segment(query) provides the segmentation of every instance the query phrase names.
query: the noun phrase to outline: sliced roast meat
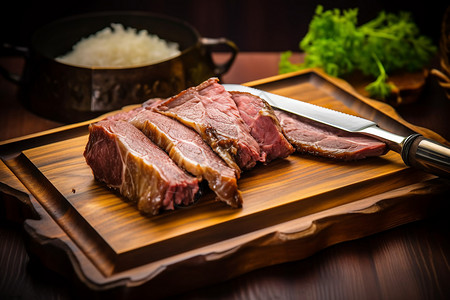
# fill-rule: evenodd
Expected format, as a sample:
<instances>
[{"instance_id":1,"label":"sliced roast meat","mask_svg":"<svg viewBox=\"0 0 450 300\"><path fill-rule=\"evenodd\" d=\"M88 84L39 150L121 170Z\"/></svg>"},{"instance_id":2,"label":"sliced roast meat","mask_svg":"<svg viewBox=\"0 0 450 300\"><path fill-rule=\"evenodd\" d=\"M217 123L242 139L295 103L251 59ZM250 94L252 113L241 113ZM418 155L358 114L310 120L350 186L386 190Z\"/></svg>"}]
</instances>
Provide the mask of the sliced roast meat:
<instances>
[{"instance_id":1,"label":"sliced roast meat","mask_svg":"<svg viewBox=\"0 0 450 300\"><path fill-rule=\"evenodd\" d=\"M96 179L105 183L111 188L116 189L126 198L136 203L137 207L141 212L156 215L161 211L174 209L174 205L188 205L194 202L197 193L199 189L197 178L189 175L175 164L166 153L153 143L140 131L129 123L124 121L105 120L89 125L89 139L85 149L84 154L87 163L91 168Z\"/></svg>"},{"instance_id":2,"label":"sliced roast meat","mask_svg":"<svg viewBox=\"0 0 450 300\"><path fill-rule=\"evenodd\" d=\"M372 138L359 134L350 133L321 124L281 110L275 110L275 113L279 120L284 133L289 142L295 147L298 152L302 152L324 157L346 160L356 160L374 156L379 156L385 153L387 148L384 143Z\"/></svg>"},{"instance_id":3,"label":"sliced roast meat","mask_svg":"<svg viewBox=\"0 0 450 300\"><path fill-rule=\"evenodd\" d=\"M221 156L228 165L236 170L238 176L241 170L250 169L260 160L260 151L259 146L255 139L251 136L250 131L246 123L242 120L237 107L231 96L218 81L216 78L211 78L197 86L183 91L177 95L166 100L156 108L160 112L166 115L174 118L197 131L201 136L219 156Z\"/></svg>"},{"instance_id":4,"label":"sliced roast meat","mask_svg":"<svg viewBox=\"0 0 450 300\"><path fill-rule=\"evenodd\" d=\"M148 110L142 110L128 121L139 129L146 135L156 144L167 152L172 159L182 168L194 175L207 181L210 188L216 194L218 199L233 207L242 207L242 197L237 187L237 181L234 169L230 168L202 139L198 133L177 121L167 116Z\"/></svg>"},{"instance_id":5,"label":"sliced roast meat","mask_svg":"<svg viewBox=\"0 0 450 300\"><path fill-rule=\"evenodd\" d=\"M238 108L242 118L250 128L250 132L254 139L258 142L260 149L261 160L263 163L267 163L277 158L284 158L290 155L295 150L291 144L286 139L283 134L278 120L271 106L261 98L250 93L236 92L230 92L230 93Z\"/></svg>"}]
</instances>

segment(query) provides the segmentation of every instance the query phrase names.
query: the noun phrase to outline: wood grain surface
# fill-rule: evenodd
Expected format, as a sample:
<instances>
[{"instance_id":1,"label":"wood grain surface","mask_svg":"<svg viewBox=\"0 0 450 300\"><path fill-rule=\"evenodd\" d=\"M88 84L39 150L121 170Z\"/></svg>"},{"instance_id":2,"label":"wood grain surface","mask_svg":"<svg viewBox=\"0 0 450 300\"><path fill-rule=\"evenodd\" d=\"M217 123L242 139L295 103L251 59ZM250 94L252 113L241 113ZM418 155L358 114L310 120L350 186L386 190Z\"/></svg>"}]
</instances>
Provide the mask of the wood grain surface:
<instances>
[{"instance_id":1,"label":"wood grain surface","mask_svg":"<svg viewBox=\"0 0 450 300\"><path fill-rule=\"evenodd\" d=\"M30 237L30 248L49 267L74 277L76 281L91 289L109 292L119 290L133 294L154 288L171 280L182 279L184 273L195 267L198 272L223 271L207 277L190 277L173 289L160 291L154 296L163 296L233 277L262 267L303 258L336 243L361 237L425 217L427 212L442 205L440 196L448 191L448 186L437 177L405 167L398 154L390 152L382 157L355 162L341 162L295 154L286 159L275 161L266 166L259 166L243 175L239 182L245 204L242 209L235 210L213 200L209 192L194 206L153 217L143 216L129 203L94 180L91 172L82 155L87 139L87 122L30 137L2 143L3 162L0 166L0 188L3 193L13 196L19 193L25 204L32 207L38 220L26 220L25 227ZM343 83L314 70L307 70L287 76L278 76L249 84L269 91L376 120L381 125L400 134L406 134L415 131L446 143L444 138L429 130L410 124L385 107L360 96ZM49 253L55 254L50 260Z\"/></svg>"}]
</instances>

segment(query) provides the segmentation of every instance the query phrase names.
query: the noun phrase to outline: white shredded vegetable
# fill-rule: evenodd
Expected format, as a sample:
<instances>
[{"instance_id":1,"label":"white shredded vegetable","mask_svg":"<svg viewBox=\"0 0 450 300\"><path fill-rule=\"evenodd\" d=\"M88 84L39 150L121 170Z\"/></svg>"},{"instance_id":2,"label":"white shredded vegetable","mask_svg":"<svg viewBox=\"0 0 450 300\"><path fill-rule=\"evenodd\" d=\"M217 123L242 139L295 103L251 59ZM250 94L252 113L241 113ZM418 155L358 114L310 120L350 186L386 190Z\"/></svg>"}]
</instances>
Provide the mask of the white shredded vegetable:
<instances>
[{"instance_id":1,"label":"white shredded vegetable","mask_svg":"<svg viewBox=\"0 0 450 300\"><path fill-rule=\"evenodd\" d=\"M62 56L56 58L57 61L68 64L87 67L128 67L153 64L176 56L180 53L178 44L161 39L157 35L149 34L147 30L142 30L138 31L131 27L125 28L122 24L112 23L111 28L107 27L88 37L81 39L78 43L74 45L72 51Z\"/></svg>"}]
</instances>

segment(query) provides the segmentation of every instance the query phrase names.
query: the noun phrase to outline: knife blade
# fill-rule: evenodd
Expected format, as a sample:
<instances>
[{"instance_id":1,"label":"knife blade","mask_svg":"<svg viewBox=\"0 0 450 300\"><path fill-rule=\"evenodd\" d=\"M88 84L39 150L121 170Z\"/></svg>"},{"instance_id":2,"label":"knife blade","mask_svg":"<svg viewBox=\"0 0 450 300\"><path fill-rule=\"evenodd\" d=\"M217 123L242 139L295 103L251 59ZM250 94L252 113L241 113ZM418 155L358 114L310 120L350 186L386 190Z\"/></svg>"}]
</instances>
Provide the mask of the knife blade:
<instances>
[{"instance_id":1,"label":"knife blade","mask_svg":"<svg viewBox=\"0 0 450 300\"><path fill-rule=\"evenodd\" d=\"M430 139L426 138L420 134L415 133L405 137L388 131L381 128L373 121L315 105L302 101L286 97L250 87L237 84L222 84L228 92L234 91L250 93L263 99L271 106L288 112L296 114L308 119L349 132L367 135L382 141L387 144L388 148L400 154L404 163L408 166L414 167L439 176L450 177L450 148Z\"/></svg>"}]
</instances>

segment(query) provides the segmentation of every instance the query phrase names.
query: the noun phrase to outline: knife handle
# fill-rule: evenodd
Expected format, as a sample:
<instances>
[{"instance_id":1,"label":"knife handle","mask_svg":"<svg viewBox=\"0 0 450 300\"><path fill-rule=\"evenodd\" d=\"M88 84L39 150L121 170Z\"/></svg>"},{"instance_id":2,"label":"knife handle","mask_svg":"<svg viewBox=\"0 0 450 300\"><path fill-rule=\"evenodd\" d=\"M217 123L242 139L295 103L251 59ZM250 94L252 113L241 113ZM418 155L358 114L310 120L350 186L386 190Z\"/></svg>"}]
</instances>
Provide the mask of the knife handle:
<instances>
[{"instance_id":1,"label":"knife handle","mask_svg":"<svg viewBox=\"0 0 450 300\"><path fill-rule=\"evenodd\" d=\"M450 148L439 143L426 138L419 134L412 134L404 140L401 154L402 158L406 165L421 169L428 172L439 176L450 177Z\"/></svg>"}]
</instances>

